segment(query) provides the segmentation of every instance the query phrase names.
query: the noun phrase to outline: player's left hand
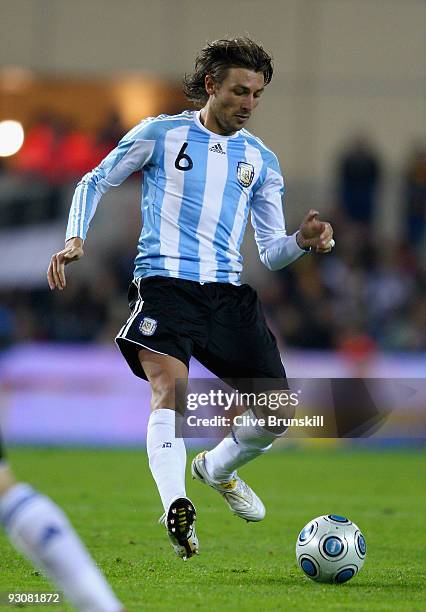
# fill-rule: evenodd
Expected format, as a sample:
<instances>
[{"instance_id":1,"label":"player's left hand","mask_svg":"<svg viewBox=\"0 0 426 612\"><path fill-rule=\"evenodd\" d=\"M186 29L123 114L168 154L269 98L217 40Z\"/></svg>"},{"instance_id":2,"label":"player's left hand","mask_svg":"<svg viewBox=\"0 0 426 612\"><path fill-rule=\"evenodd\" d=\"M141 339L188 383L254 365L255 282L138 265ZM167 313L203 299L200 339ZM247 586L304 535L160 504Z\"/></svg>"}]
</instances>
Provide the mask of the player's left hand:
<instances>
[{"instance_id":1,"label":"player's left hand","mask_svg":"<svg viewBox=\"0 0 426 612\"><path fill-rule=\"evenodd\" d=\"M310 248L318 253L329 253L335 245L333 238L333 229L330 223L319 220L319 212L311 208L301 224L296 239L299 246L304 249Z\"/></svg>"}]
</instances>

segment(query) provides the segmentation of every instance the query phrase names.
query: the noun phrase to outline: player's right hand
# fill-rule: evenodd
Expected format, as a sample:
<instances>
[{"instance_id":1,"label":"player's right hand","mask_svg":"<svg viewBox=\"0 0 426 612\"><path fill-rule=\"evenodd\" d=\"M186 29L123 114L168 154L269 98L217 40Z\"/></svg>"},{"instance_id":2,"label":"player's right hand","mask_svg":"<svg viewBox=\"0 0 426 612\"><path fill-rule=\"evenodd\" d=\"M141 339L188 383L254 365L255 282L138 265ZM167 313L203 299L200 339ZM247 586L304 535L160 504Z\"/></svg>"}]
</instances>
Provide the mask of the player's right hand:
<instances>
[{"instance_id":1,"label":"player's right hand","mask_svg":"<svg viewBox=\"0 0 426 612\"><path fill-rule=\"evenodd\" d=\"M319 212L311 208L301 223L296 240L300 247L305 249L309 248L313 249L316 253L329 253L335 245L333 238L333 229L330 223L319 219Z\"/></svg>"},{"instance_id":2,"label":"player's right hand","mask_svg":"<svg viewBox=\"0 0 426 612\"><path fill-rule=\"evenodd\" d=\"M84 256L83 245L83 240L77 236L67 241L64 249L52 256L47 272L47 278L49 286L51 290L57 289L62 290L66 287L65 270L65 265L73 261L80 259Z\"/></svg>"}]
</instances>

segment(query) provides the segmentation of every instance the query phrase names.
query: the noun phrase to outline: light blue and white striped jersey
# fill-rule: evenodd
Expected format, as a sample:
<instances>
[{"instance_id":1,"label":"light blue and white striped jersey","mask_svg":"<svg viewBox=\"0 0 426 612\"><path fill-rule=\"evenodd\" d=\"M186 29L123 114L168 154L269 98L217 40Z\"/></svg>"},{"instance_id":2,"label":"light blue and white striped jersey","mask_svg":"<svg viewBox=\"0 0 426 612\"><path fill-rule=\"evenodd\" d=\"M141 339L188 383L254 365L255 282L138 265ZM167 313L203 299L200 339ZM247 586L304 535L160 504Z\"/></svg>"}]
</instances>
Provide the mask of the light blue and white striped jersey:
<instances>
[{"instance_id":1,"label":"light blue and white striped jersey","mask_svg":"<svg viewBox=\"0 0 426 612\"><path fill-rule=\"evenodd\" d=\"M305 252L296 245L295 234L287 237L282 205L284 183L276 156L257 138L244 129L230 136L224 136L211 132L202 125L199 111L186 111L176 116L162 115L144 120L125 135L118 145L94 170L83 177L76 188L70 212L66 238L78 236L84 239L100 198L111 187L120 185L132 172L143 170L142 200L141 204L143 223L135 264L135 277L156 275L169 276L202 282L228 282L239 285L242 266L241 246L249 211L261 260L270 269L277 269L289 264Z\"/></svg>"}]
</instances>

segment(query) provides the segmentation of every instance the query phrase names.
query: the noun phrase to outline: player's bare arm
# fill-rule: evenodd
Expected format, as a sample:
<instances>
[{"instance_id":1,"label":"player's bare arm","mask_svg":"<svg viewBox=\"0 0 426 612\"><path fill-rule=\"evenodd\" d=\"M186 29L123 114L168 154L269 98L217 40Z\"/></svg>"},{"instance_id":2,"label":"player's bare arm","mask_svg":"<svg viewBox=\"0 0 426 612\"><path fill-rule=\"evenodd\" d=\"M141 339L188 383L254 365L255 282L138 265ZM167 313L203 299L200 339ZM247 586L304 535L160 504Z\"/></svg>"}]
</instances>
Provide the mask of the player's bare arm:
<instances>
[{"instance_id":1,"label":"player's bare arm","mask_svg":"<svg viewBox=\"0 0 426 612\"><path fill-rule=\"evenodd\" d=\"M62 290L66 287L65 265L80 259L84 256L83 245L83 239L79 237L73 237L66 241L64 249L52 255L47 272L48 283L51 290L57 289Z\"/></svg>"},{"instance_id":2,"label":"player's bare arm","mask_svg":"<svg viewBox=\"0 0 426 612\"><path fill-rule=\"evenodd\" d=\"M301 249L312 249L318 253L329 253L334 246L333 233L333 229L330 223L319 219L319 211L312 209L310 209L300 226L296 239L296 240Z\"/></svg>"}]
</instances>

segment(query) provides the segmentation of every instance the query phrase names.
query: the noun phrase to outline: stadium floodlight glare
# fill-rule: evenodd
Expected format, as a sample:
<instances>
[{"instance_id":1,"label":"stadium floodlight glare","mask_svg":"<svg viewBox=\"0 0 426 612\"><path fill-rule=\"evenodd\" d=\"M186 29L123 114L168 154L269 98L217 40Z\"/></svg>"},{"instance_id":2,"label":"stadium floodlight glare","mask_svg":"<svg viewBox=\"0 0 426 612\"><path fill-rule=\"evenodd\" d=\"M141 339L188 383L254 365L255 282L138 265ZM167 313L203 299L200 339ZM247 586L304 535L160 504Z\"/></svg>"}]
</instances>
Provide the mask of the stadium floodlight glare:
<instances>
[{"instance_id":1,"label":"stadium floodlight glare","mask_svg":"<svg viewBox=\"0 0 426 612\"><path fill-rule=\"evenodd\" d=\"M20 122L13 120L0 121L0 156L5 157L12 156L20 150L24 141L24 130L22 125Z\"/></svg>"}]
</instances>

